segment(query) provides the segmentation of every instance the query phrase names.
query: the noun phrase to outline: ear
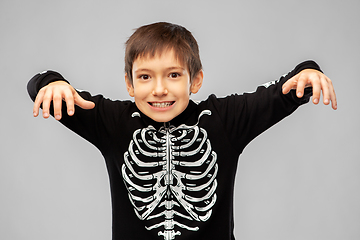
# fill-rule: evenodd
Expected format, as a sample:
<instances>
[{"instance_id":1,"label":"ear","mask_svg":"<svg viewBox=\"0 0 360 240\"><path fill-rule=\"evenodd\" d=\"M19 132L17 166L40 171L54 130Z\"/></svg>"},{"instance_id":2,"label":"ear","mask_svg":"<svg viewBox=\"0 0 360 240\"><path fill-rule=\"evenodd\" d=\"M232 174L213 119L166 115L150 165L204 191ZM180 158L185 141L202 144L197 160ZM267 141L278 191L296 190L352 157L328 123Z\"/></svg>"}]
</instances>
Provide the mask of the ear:
<instances>
[{"instance_id":1,"label":"ear","mask_svg":"<svg viewBox=\"0 0 360 240\"><path fill-rule=\"evenodd\" d=\"M190 87L190 92L194 94L198 92L200 89L202 85L203 79L203 72L204 71L200 70L193 80Z\"/></svg>"},{"instance_id":2,"label":"ear","mask_svg":"<svg viewBox=\"0 0 360 240\"><path fill-rule=\"evenodd\" d=\"M126 87L128 92L131 97L134 97L134 88L132 83L128 77L126 73L125 75L125 77Z\"/></svg>"}]
</instances>

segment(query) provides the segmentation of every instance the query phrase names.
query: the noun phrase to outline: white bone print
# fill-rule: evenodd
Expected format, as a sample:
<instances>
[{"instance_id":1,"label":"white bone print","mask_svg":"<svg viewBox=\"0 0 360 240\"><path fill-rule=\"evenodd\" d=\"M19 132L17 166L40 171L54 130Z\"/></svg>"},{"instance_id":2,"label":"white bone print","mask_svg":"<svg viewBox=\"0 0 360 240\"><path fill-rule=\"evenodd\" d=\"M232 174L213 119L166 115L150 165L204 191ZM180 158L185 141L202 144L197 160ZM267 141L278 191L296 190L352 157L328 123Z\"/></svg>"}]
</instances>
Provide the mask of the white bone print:
<instances>
[{"instance_id":1,"label":"white bone print","mask_svg":"<svg viewBox=\"0 0 360 240\"><path fill-rule=\"evenodd\" d=\"M177 127L171 126L165 126L157 130L152 126L135 131L127 152L124 155L124 163L122 167L122 173L125 184L127 186L129 199L139 220L147 220L146 230L159 229L158 235L163 236L163 240L172 240L184 230L193 231L200 230L195 222L207 221L212 213L212 208L216 201L217 175L218 169L216 153L212 149L211 144L206 131L196 125L189 126L183 124ZM208 109L200 113L199 120L204 115L212 115ZM138 112L132 116L139 116Z\"/></svg>"}]
</instances>

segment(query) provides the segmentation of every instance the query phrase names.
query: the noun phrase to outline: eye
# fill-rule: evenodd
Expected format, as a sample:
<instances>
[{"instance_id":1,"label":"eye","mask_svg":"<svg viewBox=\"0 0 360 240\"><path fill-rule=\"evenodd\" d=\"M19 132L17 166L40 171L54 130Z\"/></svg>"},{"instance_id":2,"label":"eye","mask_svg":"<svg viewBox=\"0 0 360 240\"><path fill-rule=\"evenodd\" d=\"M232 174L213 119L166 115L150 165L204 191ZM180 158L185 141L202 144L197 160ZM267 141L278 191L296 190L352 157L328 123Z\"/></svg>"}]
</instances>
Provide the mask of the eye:
<instances>
[{"instance_id":1,"label":"eye","mask_svg":"<svg viewBox=\"0 0 360 240\"><path fill-rule=\"evenodd\" d=\"M172 78L176 78L181 76L180 73L174 72L175 73L170 73L169 77Z\"/></svg>"},{"instance_id":2,"label":"eye","mask_svg":"<svg viewBox=\"0 0 360 240\"><path fill-rule=\"evenodd\" d=\"M145 74L141 75L138 77L143 80L147 80L150 79L150 76Z\"/></svg>"}]
</instances>

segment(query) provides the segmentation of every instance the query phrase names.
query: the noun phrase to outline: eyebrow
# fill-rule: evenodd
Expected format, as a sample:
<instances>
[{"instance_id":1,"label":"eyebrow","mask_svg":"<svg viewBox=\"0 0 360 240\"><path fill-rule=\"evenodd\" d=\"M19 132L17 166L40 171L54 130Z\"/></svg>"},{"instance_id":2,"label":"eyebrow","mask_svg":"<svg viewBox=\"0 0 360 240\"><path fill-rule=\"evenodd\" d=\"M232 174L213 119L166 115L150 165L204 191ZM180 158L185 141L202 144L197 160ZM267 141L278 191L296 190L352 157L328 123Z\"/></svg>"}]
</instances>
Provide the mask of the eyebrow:
<instances>
[{"instance_id":1,"label":"eyebrow","mask_svg":"<svg viewBox=\"0 0 360 240\"><path fill-rule=\"evenodd\" d=\"M174 70L178 70L179 69L183 71L187 70L186 69L182 67L178 66L180 67L171 67L164 69L168 71ZM153 70L145 68L141 68L139 69L135 70L137 71L133 71L136 73L144 71L145 72L153 72Z\"/></svg>"}]
</instances>

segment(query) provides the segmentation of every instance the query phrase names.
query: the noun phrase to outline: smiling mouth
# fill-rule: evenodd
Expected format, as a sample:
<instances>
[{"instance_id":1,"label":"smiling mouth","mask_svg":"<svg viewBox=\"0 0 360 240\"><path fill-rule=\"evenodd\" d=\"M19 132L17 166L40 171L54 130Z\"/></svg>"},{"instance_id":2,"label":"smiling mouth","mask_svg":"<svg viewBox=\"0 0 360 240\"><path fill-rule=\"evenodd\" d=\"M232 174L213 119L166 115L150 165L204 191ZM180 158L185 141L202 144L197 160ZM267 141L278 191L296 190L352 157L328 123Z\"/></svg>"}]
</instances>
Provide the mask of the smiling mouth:
<instances>
[{"instance_id":1,"label":"smiling mouth","mask_svg":"<svg viewBox=\"0 0 360 240\"><path fill-rule=\"evenodd\" d=\"M165 108L170 106L174 104L175 102L173 101L171 102L149 102L149 103L152 107L161 108Z\"/></svg>"}]
</instances>

